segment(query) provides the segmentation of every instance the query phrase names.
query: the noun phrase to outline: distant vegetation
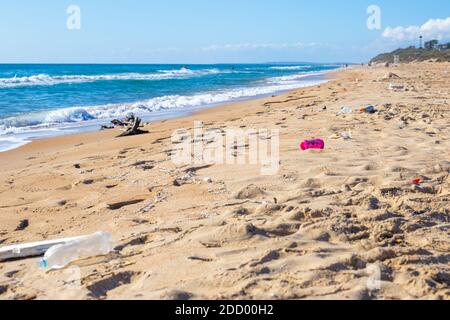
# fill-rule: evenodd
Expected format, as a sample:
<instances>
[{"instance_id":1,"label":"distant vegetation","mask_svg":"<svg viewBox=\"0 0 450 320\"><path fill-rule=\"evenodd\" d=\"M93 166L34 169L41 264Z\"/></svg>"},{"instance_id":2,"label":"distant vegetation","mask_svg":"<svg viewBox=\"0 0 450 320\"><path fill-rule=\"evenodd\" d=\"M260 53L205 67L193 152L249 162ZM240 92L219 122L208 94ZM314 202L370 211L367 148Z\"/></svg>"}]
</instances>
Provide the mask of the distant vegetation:
<instances>
[{"instance_id":1,"label":"distant vegetation","mask_svg":"<svg viewBox=\"0 0 450 320\"><path fill-rule=\"evenodd\" d=\"M441 47L441 49L431 48L424 49L420 48L420 49L412 47L404 49L398 49L392 52L388 53L384 53L379 55L370 61L373 63L395 63L395 56L398 56L400 64L401 63L422 62L431 60L439 62L450 62L450 50ZM431 43L430 45L435 45L435 43ZM426 43L427 46L430 43Z\"/></svg>"}]
</instances>

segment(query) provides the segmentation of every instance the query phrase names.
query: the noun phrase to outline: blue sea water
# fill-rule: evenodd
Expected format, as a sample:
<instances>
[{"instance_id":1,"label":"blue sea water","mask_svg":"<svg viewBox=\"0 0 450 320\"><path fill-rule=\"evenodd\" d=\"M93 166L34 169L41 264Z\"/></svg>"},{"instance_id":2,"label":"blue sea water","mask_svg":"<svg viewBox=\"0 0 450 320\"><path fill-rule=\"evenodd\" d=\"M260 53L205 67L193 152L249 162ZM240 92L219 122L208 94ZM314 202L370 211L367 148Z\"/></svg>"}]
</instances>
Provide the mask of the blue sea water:
<instances>
[{"instance_id":1,"label":"blue sea water","mask_svg":"<svg viewBox=\"0 0 450 320\"><path fill-rule=\"evenodd\" d=\"M293 63L283 64L187 65L5 65L0 65L0 151L13 149L34 139L97 129L114 118L123 117L132 112L147 120L163 119L178 116L202 108L234 101L269 95L322 82L324 73L341 66L337 64Z\"/></svg>"}]
</instances>

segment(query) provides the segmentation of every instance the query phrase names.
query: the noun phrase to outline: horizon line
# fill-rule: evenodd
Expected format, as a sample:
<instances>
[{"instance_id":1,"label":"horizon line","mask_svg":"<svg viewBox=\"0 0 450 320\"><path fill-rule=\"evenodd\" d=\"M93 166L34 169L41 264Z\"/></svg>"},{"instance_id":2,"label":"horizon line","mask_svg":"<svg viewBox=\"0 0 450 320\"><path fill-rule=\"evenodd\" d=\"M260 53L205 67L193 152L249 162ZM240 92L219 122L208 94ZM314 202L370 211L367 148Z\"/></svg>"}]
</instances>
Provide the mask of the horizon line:
<instances>
[{"instance_id":1,"label":"horizon line","mask_svg":"<svg viewBox=\"0 0 450 320\"><path fill-rule=\"evenodd\" d=\"M360 64L362 63L350 62L322 62L300 61L280 61L258 62L226 62L204 63L191 63L183 62L185 63L177 62L172 63L154 62L149 63L143 62L82 62L0 62L0 66L3 65L228 65L239 64L243 65L268 64Z\"/></svg>"}]
</instances>

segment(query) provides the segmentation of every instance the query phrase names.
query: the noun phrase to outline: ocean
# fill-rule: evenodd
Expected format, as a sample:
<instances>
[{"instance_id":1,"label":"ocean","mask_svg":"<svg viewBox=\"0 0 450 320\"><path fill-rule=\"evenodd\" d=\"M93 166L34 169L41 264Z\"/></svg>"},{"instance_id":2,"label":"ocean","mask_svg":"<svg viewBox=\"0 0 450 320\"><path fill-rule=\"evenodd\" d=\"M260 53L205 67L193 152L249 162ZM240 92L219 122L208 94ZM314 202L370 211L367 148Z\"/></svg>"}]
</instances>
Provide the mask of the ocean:
<instances>
[{"instance_id":1,"label":"ocean","mask_svg":"<svg viewBox=\"0 0 450 320\"><path fill-rule=\"evenodd\" d=\"M161 120L184 115L198 109L236 101L271 95L301 87L308 86L324 82L324 73L341 67L337 64L292 63L290 64L231 64L209 65L25 65L0 65L0 152L13 149L37 139L54 136L97 130L115 118L122 118L132 112L147 121Z\"/></svg>"}]
</instances>

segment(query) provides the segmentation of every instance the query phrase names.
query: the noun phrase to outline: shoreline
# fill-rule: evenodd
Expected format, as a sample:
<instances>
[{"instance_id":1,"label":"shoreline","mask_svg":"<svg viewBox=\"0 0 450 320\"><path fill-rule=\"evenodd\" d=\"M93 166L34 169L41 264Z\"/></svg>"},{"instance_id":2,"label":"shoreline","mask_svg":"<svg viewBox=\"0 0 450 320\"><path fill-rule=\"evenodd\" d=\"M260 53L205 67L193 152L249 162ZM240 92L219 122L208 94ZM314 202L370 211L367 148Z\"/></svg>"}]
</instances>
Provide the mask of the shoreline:
<instances>
[{"instance_id":1,"label":"shoreline","mask_svg":"<svg viewBox=\"0 0 450 320\"><path fill-rule=\"evenodd\" d=\"M202 106L190 107L184 109L157 111L156 114L161 114L156 116L156 120L150 120L155 117L153 113L142 117L144 123L151 121L155 123L188 117L206 110L243 103L243 102L256 101L270 97L285 95L300 89L313 87L324 84L330 80L330 74L337 73L343 70L341 67L336 69L327 71L320 71L310 75L306 75L305 80L306 81L310 78L318 77L314 84L306 84L290 90L283 90L268 94L250 97L247 98L243 97L226 102ZM22 148L37 141L45 140L60 137L68 137L88 133L94 133L100 131L98 128L103 124L108 124L112 119L107 119L103 120L97 119L95 125L82 122L74 124L67 129L60 129L60 134L32 138L22 144L3 151L0 150L0 155L4 155L9 152ZM73 131L75 132L64 133L64 130ZM66 125L70 126L72 124L68 123ZM75 129L80 126L80 129ZM82 126L85 129L81 129Z\"/></svg>"},{"instance_id":2,"label":"shoreline","mask_svg":"<svg viewBox=\"0 0 450 320\"><path fill-rule=\"evenodd\" d=\"M450 97L450 64L424 63L386 67L358 67L329 74L333 79L322 85L297 89L281 95L205 109L186 117L156 122L146 127L150 134L116 139L117 129L40 140L0 155L0 188L0 246L86 235L99 231L111 232L116 250L109 255L73 262L70 270L76 270L76 280L65 269L48 272L37 268L37 258L0 262L0 299L157 299L170 300L179 298L223 300L374 299L450 299L447 277L450 272L447 255L450 250L448 200L450 196L450 127L448 108ZM244 164L175 165L170 157L176 148L170 138L176 129L194 130L194 121L202 121L205 129L277 129L279 133L279 171L269 176L261 175L261 165ZM322 137L327 144L324 150L299 151L301 140ZM227 152L245 154L250 148L246 142L231 147ZM358 111L370 103L378 111L373 114ZM400 83L404 90L389 89L391 82ZM353 113L341 114L342 107L352 107ZM394 81L390 73L399 75Z\"/></svg>"}]
</instances>

